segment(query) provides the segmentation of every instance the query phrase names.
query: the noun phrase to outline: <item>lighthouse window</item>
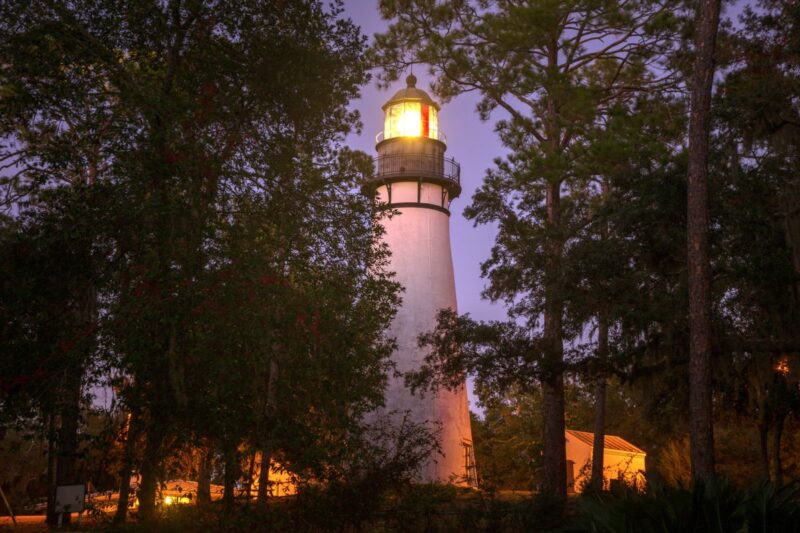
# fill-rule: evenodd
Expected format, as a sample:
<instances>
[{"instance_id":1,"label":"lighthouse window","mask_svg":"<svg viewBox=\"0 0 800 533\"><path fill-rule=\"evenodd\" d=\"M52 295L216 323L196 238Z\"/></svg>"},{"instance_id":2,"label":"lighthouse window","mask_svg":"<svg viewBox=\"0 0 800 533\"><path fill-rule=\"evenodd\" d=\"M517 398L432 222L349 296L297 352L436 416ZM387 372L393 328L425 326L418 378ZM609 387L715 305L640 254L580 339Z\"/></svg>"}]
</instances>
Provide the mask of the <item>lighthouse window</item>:
<instances>
[{"instance_id":1,"label":"lighthouse window","mask_svg":"<svg viewBox=\"0 0 800 533\"><path fill-rule=\"evenodd\" d=\"M399 102L386 109L384 129L384 138L419 136L438 138L438 116L434 107L418 102Z\"/></svg>"},{"instance_id":2,"label":"lighthouse window","mask_svg":"<svg viewBox=\"0 0 800 533\"><path fill-rule=\"evenodd\" d=\"M430 138L436 139L440 139L438 133L438 116L436 108L429 106L428 109L428 130L425 135Z\"/></svg>"}]
</instances>

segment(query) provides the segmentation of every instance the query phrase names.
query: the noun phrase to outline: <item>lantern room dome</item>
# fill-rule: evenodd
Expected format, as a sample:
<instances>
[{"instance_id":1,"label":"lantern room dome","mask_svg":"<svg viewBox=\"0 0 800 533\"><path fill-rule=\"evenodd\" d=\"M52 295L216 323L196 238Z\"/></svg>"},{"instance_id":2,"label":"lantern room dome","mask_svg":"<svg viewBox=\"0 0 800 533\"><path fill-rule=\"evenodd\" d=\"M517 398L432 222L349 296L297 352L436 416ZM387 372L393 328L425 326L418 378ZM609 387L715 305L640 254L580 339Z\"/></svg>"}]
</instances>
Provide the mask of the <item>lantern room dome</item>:
<instances>
[{"instance_id":1,"label":"lantern room dome","mask_svg":"<svg viewBox=\"0 0 800 533\"><path fill-rule=\"evenodd\" d=\"M419 102L433 107L438 111L441 107L429 96L427 92L416 87L417 78L412 74L406 78L407 87L396 92L381 108L385 111L390 106L397 103L406 102Z\"/></svg>"}]
</instances>

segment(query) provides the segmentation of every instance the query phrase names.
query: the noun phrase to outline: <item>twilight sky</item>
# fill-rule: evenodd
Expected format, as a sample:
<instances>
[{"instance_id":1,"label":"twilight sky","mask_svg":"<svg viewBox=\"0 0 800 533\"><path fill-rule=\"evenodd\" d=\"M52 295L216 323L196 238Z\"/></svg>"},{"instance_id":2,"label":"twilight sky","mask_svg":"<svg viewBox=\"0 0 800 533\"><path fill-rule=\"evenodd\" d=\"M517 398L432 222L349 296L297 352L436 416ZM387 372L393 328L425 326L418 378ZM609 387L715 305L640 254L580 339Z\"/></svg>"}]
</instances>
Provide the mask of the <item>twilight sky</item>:
<instances>
[{"instance_id":1,"label":"twilight sky","mask_svg":"<svg viewBox=\"0 0 800 533\"><path fill-rule=\"evenodd\" d=\"M485 320L505 318L505 310L501 304L493 304L479 298L485 282L480 276L480 263L488 257L495 235L495 227L485 226L473 227L472 223L463 218L462 212L481 183L486 169L492 166L493 159L505 152L493 130L493 122L481 122L475 111L477 96L471 94L458 97L443 106L439 114L439 126L448 139L447 155L461 164L461 183L464 191L451 205L451 239L459 313L469 313L473 318ZM363 132L359 135L352 135L346 140L349 146L375 156L375 136L383 127L383 114L381 107L395 92L406 85L403 78L388 90L380 91L374 81L363 87L361 98L352 102L351 106L362 114ZM388 26L381 18L377 9L377 0L345 0L345 15L351 18L371 40L372 36L385 30ZM417 87L427 91L436 99L429 87L429 76L422 65L413 72L418 78Z\"/></svg>"}]
</instances>

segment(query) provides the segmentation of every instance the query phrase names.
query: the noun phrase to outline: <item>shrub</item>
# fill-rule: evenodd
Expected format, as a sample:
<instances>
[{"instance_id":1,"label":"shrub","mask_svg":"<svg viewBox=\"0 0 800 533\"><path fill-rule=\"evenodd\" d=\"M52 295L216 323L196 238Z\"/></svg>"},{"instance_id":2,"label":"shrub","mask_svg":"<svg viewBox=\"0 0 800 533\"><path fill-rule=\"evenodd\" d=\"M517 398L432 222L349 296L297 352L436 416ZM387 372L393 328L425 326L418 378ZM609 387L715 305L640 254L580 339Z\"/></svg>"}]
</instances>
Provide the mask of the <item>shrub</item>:
<instances>
[{"instance_id":1,"label":"shrub","mask_svg":"<svg viewBox=\"0 0 800 533\"><path fill-rule=\"evenodd\" d=\"M611 533L640 533L676 531L705 533L766 532L800 532L800 492L795 485L778 488L769 483L761 484L746 492L738 491L723 477L706 484L698 483L690 489L665 487L653 484L644 495L633 491L622 491L616 494L602 493L590 493L581 498L578 503L578 515L569 530Z\"/></svg>"}]
</instances>

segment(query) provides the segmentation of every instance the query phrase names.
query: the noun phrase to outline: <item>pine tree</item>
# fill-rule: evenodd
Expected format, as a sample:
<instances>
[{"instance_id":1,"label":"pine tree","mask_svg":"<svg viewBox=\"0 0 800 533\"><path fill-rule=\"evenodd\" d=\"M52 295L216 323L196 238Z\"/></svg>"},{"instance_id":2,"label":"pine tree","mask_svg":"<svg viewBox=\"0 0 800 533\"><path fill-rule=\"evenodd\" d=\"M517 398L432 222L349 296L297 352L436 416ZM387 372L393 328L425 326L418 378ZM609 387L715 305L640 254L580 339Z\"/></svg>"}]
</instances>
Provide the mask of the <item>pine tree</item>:
<instances>
[{"instance_id":1,"label":"pine tree","mask_svg":"<svg viewBox=\"0 0 800 533\"><path fill-rule=\"evenodd\" d=\"M711 327L710 270L708 234L708 154L711 114L711 93L714 74L716 37L719 24L720 0L704 0L698 7L697 25L695 39L695 54L691 82L691 105L689 125L687 206L688 270L690 348L690 414L692 471L693 479L700 481L710 481L715 473L714 464L711 366L712 331Z\"/></svg>"},{"instance_id":2,"label":"pine tree","mask_svg":"<svg viewBox=\"0 0 800 533\"><path fill-rule=\"evenodd\" d=\"M512 154L490 173L464 214L478 223L499 223L499 231L491 257L483 264L483 273L491 280L486 295L493 300L503 299L512 304L512 316L526 319L539 351L529 357L537 362L543 397L543 490L559 497L565 496L564 400L563 396L564 340L576 334L565 321L564 253L574 227L574 211L588 176L579 168L587 133L612 104L647 88L655 89L671 82L670 75L656 76L649 70L670 44L674 5L669 2L604 3L584 2L502 2L490 7L482 2L415 2L385 1L381 3L382 15L393 22L386 34L377 36L376 58L386 70L385 80L395 79L410 63L428 64L435 79L434 90L445 99L470 90L481 94L478 112L485 120L497 109L507 117L497 123L497 132Z\"/></svg>"}]
</instances>

